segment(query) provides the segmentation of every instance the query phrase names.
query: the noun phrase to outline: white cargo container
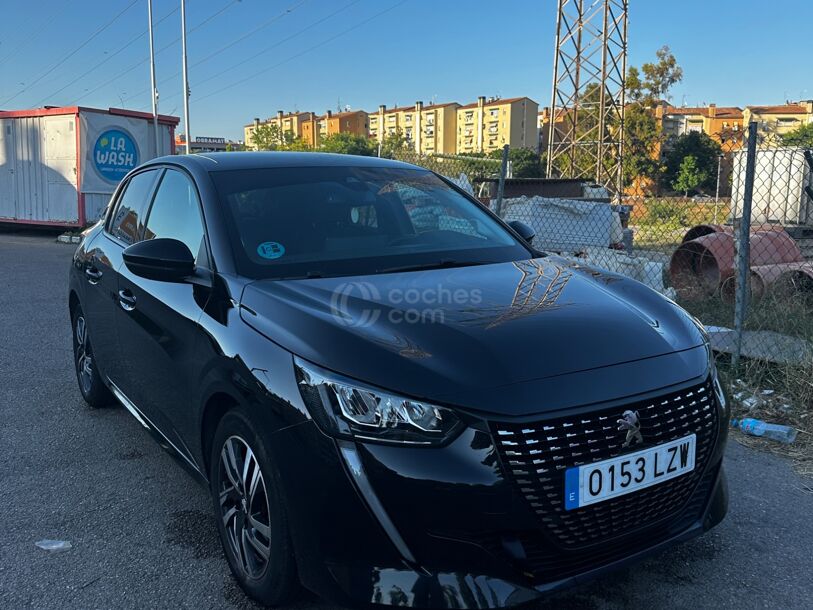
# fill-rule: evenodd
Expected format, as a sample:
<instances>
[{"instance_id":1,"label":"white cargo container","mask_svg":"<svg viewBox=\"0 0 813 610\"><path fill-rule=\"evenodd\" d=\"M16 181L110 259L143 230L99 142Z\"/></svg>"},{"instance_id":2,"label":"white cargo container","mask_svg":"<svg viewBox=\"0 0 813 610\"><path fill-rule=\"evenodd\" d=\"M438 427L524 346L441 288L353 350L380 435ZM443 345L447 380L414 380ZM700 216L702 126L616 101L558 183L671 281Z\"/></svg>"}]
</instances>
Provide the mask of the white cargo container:
<instances>
[{"instance_id":1,"label":"white cargo container","mask_svg":"<svg viewBox=\"0 0 813 610\"><path fill-rule=\"evenodd\" d=\"M807 162L802 148L783 147L758 149L755 158L755 174L752 203L752 223L780 223L784 225L813 225L813 202L806 192L804 187L813 186L813 175ZM734 156L732 183L732 218L740 219L745 188L746 150L740 150Z\"/></svg>"},{"instance_id":2,"label":"white cargo container","mask_svg":"<svg viewBox=\"0 0 813 610\"><path fill-rule=\"evenodd\" d=\"M0 111L0 222L78 227L94 222L102 212L121 178L134 167L150 158L175 152L174 130L179 121L176 117L159 115L159 141L156 145L151 114L114 108L104 110L82 107L62 107L14 111Z\"/></svg>"}]
</instances>

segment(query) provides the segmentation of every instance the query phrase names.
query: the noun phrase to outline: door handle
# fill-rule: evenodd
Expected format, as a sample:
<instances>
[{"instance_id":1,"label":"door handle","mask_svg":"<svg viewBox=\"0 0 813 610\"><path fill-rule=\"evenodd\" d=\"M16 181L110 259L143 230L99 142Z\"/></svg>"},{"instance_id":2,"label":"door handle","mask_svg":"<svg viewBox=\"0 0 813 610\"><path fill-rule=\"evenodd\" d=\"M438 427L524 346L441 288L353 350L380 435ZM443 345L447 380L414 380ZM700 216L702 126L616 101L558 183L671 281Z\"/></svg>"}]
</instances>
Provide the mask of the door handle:
<instances>
[{"instance_id":1,"label":"door handle","mask_svg":"<svg viewBox=\"0 0 813 610\"><path fill-rule=\"evenodd\" d=\"M85 273L86 277L91 284L97 284L103 275L101 271L92 266L85 268Z\"/></svg>"},{"instance_id":2,"label":"door handle","mask_svg":"<svg viewBox=\"0 0 813 610\"><path fill-rule=\"evenodd\" d=\"M126 311L133 311L136 307L136 298L128 289L123 289L118 292L120 306Z\"/></svg>"}]
</instances>

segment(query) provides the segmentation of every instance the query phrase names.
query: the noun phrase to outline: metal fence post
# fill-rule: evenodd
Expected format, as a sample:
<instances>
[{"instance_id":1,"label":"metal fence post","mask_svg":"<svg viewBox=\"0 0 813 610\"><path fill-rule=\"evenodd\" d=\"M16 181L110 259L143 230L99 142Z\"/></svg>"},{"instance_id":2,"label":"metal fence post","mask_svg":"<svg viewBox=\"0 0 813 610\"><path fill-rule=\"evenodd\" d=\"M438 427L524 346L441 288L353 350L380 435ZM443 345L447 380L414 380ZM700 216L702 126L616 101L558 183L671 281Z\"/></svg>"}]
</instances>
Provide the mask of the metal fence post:
<instances>
[{"instance_id":1,"label":"metal fence post","mask_svg":"<svg viewBox=\"0 0 813 610\"><path fill-rule=\"evenodd\" d=\"M721 166L724 155L719 153L718 158L718 163L717 172L716 187L714 205L714 216L713 220L714 224L718 223L719 200L720 192Z\"/></svg>"},{"instance_id":2,"label":"metal fence post","mask_svg":"<svg viewBox=\"0 0 813 610\"><path fill-rule=\"evenodd\" d=\"M497 215L501 217L504 192L505 181L508 169L509 153L510 146L507 143L503 148L502 160L501 165L499 178L495 212Z\"/></svg>"},{"instance_id":3,"label":"metal fence post","mask_svg":"<svg viewBox=\"0 0 813 610\"><path fill-rule=\"evenodd\" d=\"M737 249L736 270L737 275L735 299L735 329L736 345L732 360L732 364L734 368L738 367L741 355L743 329L748 302L748 288L750 268L750 232L752 201L754 183L757 136L757 122L750 122L749 126L742 212L739 229L739 234L736 244Z\"/></svg>"}]
</instances>

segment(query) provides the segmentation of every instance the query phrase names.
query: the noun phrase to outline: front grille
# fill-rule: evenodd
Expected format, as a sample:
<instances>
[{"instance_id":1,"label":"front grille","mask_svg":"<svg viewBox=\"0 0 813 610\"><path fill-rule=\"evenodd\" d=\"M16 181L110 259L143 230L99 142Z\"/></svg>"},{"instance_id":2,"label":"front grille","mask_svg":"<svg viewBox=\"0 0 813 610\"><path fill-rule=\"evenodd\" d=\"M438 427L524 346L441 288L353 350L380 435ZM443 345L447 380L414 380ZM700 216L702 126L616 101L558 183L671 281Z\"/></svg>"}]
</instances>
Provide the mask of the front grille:
<instances>
[{"instance_id":1,"label":"front grille","mask_svg":"<svg viewBox=\"0 0 813 610\"><path fill-rule=\"evenodd\" d=\"M546 532L564 548L575 548L590 545L631 532L676 514L686 505L703 474L714 446L718 427L718 413L711 382L652 399L570 416L530 423L493 423L492 428L506 474L538 516ZM692 433L696 434L696 463L692 472L651 487L606 501L568 511L564 507L564 472L567 468L604 460L680 438ZM638 411L644 443L628 448L621 447L626 435L618 430L617 421L627 409Z\"/></svg>"}]
</instances>

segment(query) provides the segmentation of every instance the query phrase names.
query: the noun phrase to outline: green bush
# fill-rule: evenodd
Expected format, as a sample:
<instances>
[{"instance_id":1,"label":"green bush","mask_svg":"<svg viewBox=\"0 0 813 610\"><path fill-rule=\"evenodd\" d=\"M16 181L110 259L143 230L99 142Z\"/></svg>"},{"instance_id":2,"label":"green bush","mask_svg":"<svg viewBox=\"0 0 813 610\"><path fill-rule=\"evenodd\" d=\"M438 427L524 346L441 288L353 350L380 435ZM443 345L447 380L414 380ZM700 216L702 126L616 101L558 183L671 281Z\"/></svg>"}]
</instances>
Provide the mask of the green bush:
<instances>
[{"instance_id":1,"label":"green bush","mask_svg":"<svg viewBox=\"0 0 813 610\"><path fill-rule=\"evenodd\" d=\"M684 226L688 225L687 211L685 204L673 201L656 199L649 202L647 206L647 210L644 222L648 224L667 224Z\"/></svg>"}]
</instances>

